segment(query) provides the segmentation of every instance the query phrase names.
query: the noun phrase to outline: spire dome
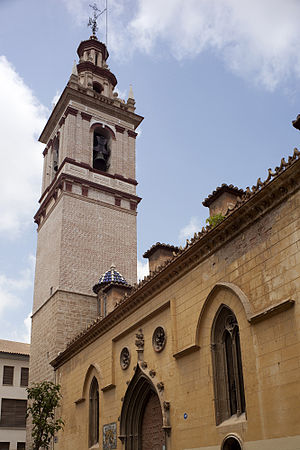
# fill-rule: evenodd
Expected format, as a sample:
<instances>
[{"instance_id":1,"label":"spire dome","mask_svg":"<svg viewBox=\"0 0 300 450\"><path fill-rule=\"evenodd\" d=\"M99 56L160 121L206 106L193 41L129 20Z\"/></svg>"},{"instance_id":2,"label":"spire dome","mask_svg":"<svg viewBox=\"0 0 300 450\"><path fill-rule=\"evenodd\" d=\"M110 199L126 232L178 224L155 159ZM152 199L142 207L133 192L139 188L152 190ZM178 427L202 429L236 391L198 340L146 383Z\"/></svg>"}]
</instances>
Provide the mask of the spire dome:
<instances>
[{"instance_id":1,"label":"spire dome","mask_svg":"<svg viewBox=\"0 0 300 450\"><path fill-rule=\"evenodd\" d=\"M100 278L98 284L98 286L103 286L107 284L114 283L120 284L124 285L129 286L129 285L126 280L116 269L116 267L112 264L109 270L104 273Z\"/></svg>"}]
</instances>

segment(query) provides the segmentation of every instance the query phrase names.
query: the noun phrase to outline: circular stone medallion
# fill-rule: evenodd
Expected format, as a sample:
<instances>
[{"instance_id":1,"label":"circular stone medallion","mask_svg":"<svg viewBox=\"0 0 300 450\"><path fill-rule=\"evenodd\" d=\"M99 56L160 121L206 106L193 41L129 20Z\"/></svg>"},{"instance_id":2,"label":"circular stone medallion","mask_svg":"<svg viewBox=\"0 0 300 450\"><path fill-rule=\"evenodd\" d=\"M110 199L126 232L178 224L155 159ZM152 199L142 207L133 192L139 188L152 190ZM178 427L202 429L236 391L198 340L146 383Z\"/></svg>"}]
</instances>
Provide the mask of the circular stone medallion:
<instances>
[{"instance_id":1,"label":"circular stone medallion","mask_svg":"<svg viewBox=\"0 0 300 450\"><path fill-rule=\"evenodd\" d=\"M164 349L166 342L166 335L165 331L163 327L160 326L155 329L155 330L152 337L152 344L155 351L158 352L162 351Z\"/></svg>"},{"instance_id":2,"label":"circular stone medallion","mask_svg":"<svg viewBox=\"0 0 300 450\"><path fill-rule=\"evenodd\" d=\"M120 355L120 364L122 369L125 370L129 367L130 363L130 352L128 348L126 347L124 347L121 352Z\"/></svg>"}]
</instances>

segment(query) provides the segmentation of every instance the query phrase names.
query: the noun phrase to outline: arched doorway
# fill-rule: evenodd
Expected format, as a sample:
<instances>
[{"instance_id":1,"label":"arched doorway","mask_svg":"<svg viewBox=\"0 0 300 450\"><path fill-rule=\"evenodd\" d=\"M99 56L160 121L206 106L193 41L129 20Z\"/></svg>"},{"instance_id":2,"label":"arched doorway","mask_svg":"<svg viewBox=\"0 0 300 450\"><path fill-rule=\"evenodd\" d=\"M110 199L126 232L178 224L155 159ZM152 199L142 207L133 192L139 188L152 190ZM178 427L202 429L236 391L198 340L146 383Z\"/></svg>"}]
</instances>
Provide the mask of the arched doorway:
<instances>
[{"instance_id":1,"label":"arched doorway","mask_svg":"<svg viewBox=\"0 0 300 450\"><path fill-rule=\"evenodd\" d=\"M120 430L121 432L119 437L123 443L125 450L165 450L165 433L163 425L163 418L160 400L153 384L149 378L137 367L136 372L127 389L124 399L121 415Z\"/></svg>"}]
</instances>

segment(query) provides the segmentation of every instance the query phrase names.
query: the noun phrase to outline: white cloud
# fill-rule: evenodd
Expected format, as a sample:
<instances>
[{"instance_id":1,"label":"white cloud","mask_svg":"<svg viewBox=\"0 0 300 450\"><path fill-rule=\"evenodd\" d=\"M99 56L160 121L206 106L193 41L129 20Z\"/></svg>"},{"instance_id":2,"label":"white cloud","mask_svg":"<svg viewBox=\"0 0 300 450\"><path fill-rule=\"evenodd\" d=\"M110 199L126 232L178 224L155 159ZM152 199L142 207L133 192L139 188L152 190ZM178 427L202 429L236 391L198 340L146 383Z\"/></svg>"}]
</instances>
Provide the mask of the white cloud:
<instances>
[{"instance_id":1,"label":"white cloud","mask_svg":"<svg viewBox=\"0 0 300 450\"><path fill-rule=\"evenodd\" d=\"M300 9L300 2L296 0L187 0L164 0L163 5L160 0L109 0L109 10L114 13L109 14L109 49L123 58L128 58L131 52L138 50L150 53L159 51L158 45L166 44L175 58L181 60L188 57L195 57L205 50L212 50L222 58L227 66L236 74L261 85L272 91L282 82L291 77L300 77L300 29L299 25ZM73 14L77 23L87 22L89 0L64 0L69 12ZM100 22L100 27L102 31L105 24Z\"/></svg>"},{"instance_id":2,"label":"white cloud","mask_svg":"<svg viewBox=\"0 0 300 450\"><path fill-rule=\"evenodd\" d=\"M17 235L23 227L32 222L32 217L37 206L37 201L40 191L42 164L42 152L43 146L36 141L45 123L47 110L37 100L5 56L0 56L0 130L1 134L0 156L1 160L0 171L0 189L2 194L0 198L0 235L11 238Z\"/></svg>"},{"instance_id":3,"label":"white cloud","mask_svg":"<svg viewBox=\"0 0 300 450\"><path fill-rule=\"evenodd\" d=\"M54 107L58 101L61 95L61 91L57 90L56 93L53 98L51 102L51 103L53 107L54 109Z\"/></svg>"},{"instance_id":4,"label":"white cloud","mask_svg":"<svg viewBox=\"0 0 300 450\"><path fill-rule=\"evenodd\" d=\"M29 254L26 268L21 271L16 278L10 278L5 275L0 273L0 325L2 338L25 342L30 342L31 320L31 313L29 313L23 321L23 325L21 325L15 320L11 323L8 318L11 312L14 315L25 306L24 298L25 296L25 291L32 289L35 263L35 257Z\"/></svg>"},{"instance_id":5,"label":"white cloud","mask_svg":"<svg viewBox=\"0 0 300 450\"><path fill-rule=\"evenodd\" d=\"M28 264L26 268L21 271L16 278L10 278L5 275L0 273L0 315L4 310L11 309L15 309L19 307L22 303L22 298L21 300L22 293L33 285L33 278L35 263L35 257L32 255L28 255Z\"/></svg>"},{"instance_id":6,"label":"white cloud","mask_svg":"<svg viewBox=\"0 0 300 450\"><path fill-rule=\"evenodd\" d=\"M31 333L31 313L32 315L31 311L24 320L24 322L25 330L21 336L21 341L24 342L30 343Z\"/></svg>"},{"instance_id":7,"label":"white cloud","mask_svg":"<svg viewBox=\"0 0 300 450\"><path fill-rule=\"evenodd\" d=\"M137 275L138 281L143 280L145 276L149 275L149 268L148 261L144 262L138 260L137 265Z\"/></svg>"},{"instance_id":8,"label":"white cloud","mask_svg":"<svg viewBox=\"0 0 300 450\"><path fill-rule=\"evenodd\" d=\"M191 218L188 224L181 229L179 233L179 241L182 243L187 239L192 237L193 236L195 232L199 232L201 229L203 225L203 223L201 226L201 220L196 217L191 217Z\"/></svg>"}]
</instances>

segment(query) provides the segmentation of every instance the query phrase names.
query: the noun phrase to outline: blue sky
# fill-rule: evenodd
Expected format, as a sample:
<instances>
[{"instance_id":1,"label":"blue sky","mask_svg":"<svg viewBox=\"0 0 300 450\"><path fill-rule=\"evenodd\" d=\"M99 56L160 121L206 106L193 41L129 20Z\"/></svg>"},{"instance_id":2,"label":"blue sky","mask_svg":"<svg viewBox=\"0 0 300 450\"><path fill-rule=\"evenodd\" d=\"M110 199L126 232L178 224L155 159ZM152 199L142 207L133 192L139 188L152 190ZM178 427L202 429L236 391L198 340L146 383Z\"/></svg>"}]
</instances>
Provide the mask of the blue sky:
<instances>
[{"instance_id":1,"label":"blue sky","mask_svg":"<svg viewBox=\"0 0 300 450\"><path fill-rule=\"evenodd\" d=\"M137 165L138 193L143 199L139 207L138 222L138 254L140 274L145 272L142 255L155 241L181 244L204 225L209 211L202 206L203 199L221 183L232 183L242 188L255 183L258 177L265 178L269 167L273 168L299 144L300 133L290 125L300 111L300 2L295 0L165 0L108 0L109 12L108 47L110 53L109 66L118 79L120 97L128 95L129 83L133 85L138 113L145 117L137 142ZM0 338L28 341L32 298L36 234L36 227L32 220L40 193L42 155L43 146L36 141L52 108L53 101L63 89L70 75L78 44L91 35L86 25L90 12L87 0L0 0L0 234ZM104 40L104 27L100 21L99 39ZM98 6L103 9L104 0L98 0Z\"/></svg>"}]
</instances>

